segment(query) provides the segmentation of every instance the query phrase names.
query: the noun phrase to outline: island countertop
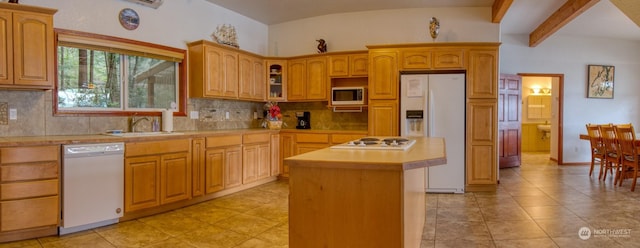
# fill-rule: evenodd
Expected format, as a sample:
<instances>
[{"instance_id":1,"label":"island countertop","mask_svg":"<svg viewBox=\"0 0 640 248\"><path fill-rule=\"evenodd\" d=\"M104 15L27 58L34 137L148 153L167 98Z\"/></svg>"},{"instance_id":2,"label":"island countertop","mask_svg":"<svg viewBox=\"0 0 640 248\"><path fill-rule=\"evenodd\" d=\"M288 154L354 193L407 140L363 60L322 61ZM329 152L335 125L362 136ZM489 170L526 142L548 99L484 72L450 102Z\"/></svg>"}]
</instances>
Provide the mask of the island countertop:
<instances>
[{"instance_id":1,"label":"island countertop","mask_svg":"<svg viewBox=\"0 0 640 248\"><path fill-rule=\"evenodd\" d=\"M364 169L406 170L444 164L446 163L445 139L441 138L417 137L411 137L417 141L414 145L405 151L399 150L379 150L339 149L327 148L286 158L285 161L289 166L322 167Z\"/></svg>"},{"instance_id":2,"label":"island countertop","mask_svg":"<svg viewBox=\"0 0 640 248\"><path fill-rule=\"evenodd\" d=\"M420 247L426 212L425 200L426 166L446 164L445 140L441 138L418 137L413 145L406 150L340 149L326 148L290 157L284 160L289 166L289 248L356 247L388 247L409 248Z\"/></svg>"}]
</instances>

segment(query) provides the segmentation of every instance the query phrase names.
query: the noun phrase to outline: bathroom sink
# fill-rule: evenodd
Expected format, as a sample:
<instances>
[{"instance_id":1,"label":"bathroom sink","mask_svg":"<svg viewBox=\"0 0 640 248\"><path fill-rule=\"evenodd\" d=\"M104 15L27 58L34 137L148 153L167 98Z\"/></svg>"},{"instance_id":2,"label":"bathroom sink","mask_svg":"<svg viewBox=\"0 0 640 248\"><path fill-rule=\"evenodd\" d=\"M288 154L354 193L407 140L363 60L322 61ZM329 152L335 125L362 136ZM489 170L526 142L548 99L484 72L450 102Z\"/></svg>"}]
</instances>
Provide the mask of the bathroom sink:
<instances>
[{"instance_id":1,"label":"bathroom sink","mask_svg":"<svg viewBox=\"0 0 640 248\"><path fill-rule=\"evenodd\" d=\"M123 137L138 137L153 136L157 136L176 135L180 135L184 133L172 132L125 132L123 133L104 133L104 135L114 136Z\"/></svg>"},{"instance_id":2,"label":"bathroom sink","mask_svg":"<svg viewBox=\"0 0 640 248\"><path fill-rule=\"evenodd\" d=\"M548 124L544 125L540 124L542 125L539 125L537 126L538 130L545 132L550 132L551 127L552 126Z\"/></svg>"}]
</instances>

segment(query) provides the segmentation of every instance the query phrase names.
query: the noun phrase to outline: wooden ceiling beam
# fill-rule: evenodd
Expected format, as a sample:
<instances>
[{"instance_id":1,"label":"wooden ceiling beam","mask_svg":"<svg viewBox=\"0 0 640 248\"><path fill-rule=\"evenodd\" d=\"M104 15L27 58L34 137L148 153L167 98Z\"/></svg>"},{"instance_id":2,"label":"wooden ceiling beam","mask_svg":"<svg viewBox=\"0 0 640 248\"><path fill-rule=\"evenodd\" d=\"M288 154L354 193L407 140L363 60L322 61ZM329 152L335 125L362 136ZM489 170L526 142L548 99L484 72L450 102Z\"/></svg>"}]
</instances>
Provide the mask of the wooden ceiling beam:
<instances>
[{"instance_id":1,"label":"wooden ceiling beam","mask_svg":"<svg viewBox=\"0 0 640 248\"><path fill-rule=\"evenodd\" d=\"M529 39L529 46L534 47L539 44L582 13L600 1L601 0L567 0L567 2L563 5L531 33Z\"/></svg>"},{"instance_id":2,"label":"wooden ceiling beam","mask_svg":"<svg viewBox=\"0 0 640 248\"><path fill-rule=\"evenodd\" d=\"M502 19L513 2L513 0L495 0L492 6L492 23L500 23Z\"/></svg>"}]
</instances>

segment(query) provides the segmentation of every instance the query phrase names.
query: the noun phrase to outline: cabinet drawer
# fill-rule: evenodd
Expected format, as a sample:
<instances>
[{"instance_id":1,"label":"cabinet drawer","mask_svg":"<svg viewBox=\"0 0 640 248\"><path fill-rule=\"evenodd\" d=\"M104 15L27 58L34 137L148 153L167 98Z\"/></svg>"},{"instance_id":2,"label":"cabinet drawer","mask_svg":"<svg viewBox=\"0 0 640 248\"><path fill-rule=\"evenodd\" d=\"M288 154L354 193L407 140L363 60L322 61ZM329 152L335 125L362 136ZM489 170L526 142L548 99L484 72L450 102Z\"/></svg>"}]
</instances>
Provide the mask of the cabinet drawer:
<instances>
[{"instance_id":1,"label":"cabinet drawer","mask_svg":"<svg viewBox=\"0 0 640 248\"><path fill-rule=\"evenodd\" d=\"M14 181L29 180L49 179L58 178L59 172L59 162L41 162L39 163L20 164L10 165L6 165L0 166L0 180L4 182Z\"/></svg>"},{"instance_id":2,"label":"cabinet drawer","mask_svg":"<svg viewBox=\"0 0 640 248\"><path fill-rule=\"evenodd\" d=\"M270 140L270 133L258 133L254 134L244 134L243 137L243 144L265 143L268 143Z\"/></svg>"},{"instance_id":3,"label":"cabinet drawer","mask_svg":"<svg viewBox=\"0 0 640 248\"><path fill-rule=\"evenodd\" d=\"M125 157L139 156L143 156L157 154L171 153L189 151L190 147L190 139L179 139L177 140L169 140L148 142L144 142L126 143L125 148Z\"/></svg>"},{"instance_id":4,"label":"cabinet drawer","mask_svg":"<svg viewBox=\"0 0 640 248\"><path fill-rule=\"evenodd\" d=\"M0 185L0 200L9 200L16 199L37 197L58 195L59 189L58 179L53 180L34 181L28 182L8 183Z\"/></svg>"},{"instance_id":5,"label":"cabinet drawer","mask_svg":"<svg viewBox=\"0 0 640 248\"><path fill-rule=\"evenodd\" d=\"M31 199L8 201L0 202L0 231L9 231L30 228L48 226L56 226L58 223L59 203L58 196L51 196L49 197L35 198Z\"/></svg>"},{"instance_id":6,"label":"cabinet drawer","mask_svg":"<svg viewBox=\"0 0 640 248\"><path fill-rule=\"evenodd\" d=\"M46 161L58 161L60 155L59 146L35 146L33 147L9 147L0 149L0 163L4 164L17 163L39 162Z\"/></svg>"},{"instance_id":7,"label":"cabinet drawer","mask_svg":"<svg viewBox=\"0 0 640 248\"><path fill-rule=\"evenodd\" d=\"M311 134L303 133L305 134L299 133L301 134L296 134L296 142L299 143L329 143L329 134Z\"/></svg>"},{"instance_id":8,"label":"cabinet drawer","mask_svg":"<svg viewBox=\"0 0 640 248\"><path fill-rule=\"evenodd\" d=\"M346 143L346 142L359 139L367 135L363 134L332 134L331 137L331 143L333 144L337 144Z\"/></svg>"},{"instance_id":9,"label":"cabinet drawer","mask_svg":"<svg viewBox=\"0 0 640 248\"><path fill-rule=\"evenodd\" d=\"M433 52L433 61L434 59L433 68L464 68L464 50L460 49L455 50L437 50Z\"/></svg>"},{"instance_id":10,"label":"cabinet drawer","mask_svg":"<svg viewBox=\"0 0 640 248\"><path fill-rule=\"evenodd\" d=\"M238 145L242 145L242 135L239 134L237 135L214 136L206 137L206 148L219 147Z\"/></svg>"}]
</instances>

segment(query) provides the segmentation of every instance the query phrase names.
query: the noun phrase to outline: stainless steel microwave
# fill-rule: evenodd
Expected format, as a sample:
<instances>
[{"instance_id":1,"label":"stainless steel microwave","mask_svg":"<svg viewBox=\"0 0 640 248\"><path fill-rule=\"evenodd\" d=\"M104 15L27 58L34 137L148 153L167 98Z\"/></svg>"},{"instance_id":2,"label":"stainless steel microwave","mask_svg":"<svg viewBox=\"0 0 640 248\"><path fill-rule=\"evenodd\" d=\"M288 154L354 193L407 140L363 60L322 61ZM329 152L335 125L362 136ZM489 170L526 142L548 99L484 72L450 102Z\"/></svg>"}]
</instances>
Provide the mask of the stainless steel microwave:
<instances>
[{"instance_id":1,"label":"stainless steel microwave","mask_svg":"<svg viewBox=\"0 0 640 248\"><path fill-rule=\"evenodd\" d=\"M331 91L331 104L335 106L336 105L365 105L367 96L365 87L333 87Z\"/></svg>"}]
</instances>

